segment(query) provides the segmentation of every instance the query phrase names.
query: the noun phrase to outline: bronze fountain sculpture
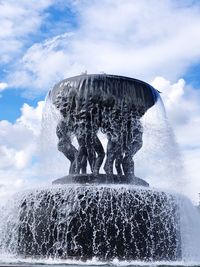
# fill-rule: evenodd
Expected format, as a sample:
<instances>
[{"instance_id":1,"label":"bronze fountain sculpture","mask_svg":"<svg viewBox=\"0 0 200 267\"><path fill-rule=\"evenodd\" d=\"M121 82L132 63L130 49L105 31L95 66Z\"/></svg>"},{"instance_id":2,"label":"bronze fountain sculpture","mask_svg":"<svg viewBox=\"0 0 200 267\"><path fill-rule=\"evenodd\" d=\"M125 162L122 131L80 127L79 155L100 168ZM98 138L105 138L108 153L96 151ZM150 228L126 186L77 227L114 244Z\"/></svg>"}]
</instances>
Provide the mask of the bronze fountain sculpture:
<instances>
[{"instance_id":1,"label":"bronze fountain sculpture","mask_svg":"<svg viewBox=\"0 0 200 267\"><path fill-rule=\"evenodd\" d=\"M143 180L135 177L134 172L134 164L133 157L142 146L142 135L143 131L140 119L148 109L154 105L159 97L159 93L151 86L139 80L119 76L100 74L102 75L82 75L67 79L56 85L50 94L54 105L60 111L61 119L57 127L57 135L59 139L58 148L70 161L69 177L81 181L80 174L87 174L87 163L89 163L91 174L87 176L94 180L98 177L100 168L106 155L104 167L105 175L100 174L101 178L97 180L100 182L110 182L114 181L129 182L145 185L149 185ZM97 135L99 131L107 136L107 147L105 152L101 141ZM72 143L72 136L76 137L79 146L77 149ZM113 165L115 164L116 175L113 175Z\"/></svg>"},{"instance_id":2,"label":"bronze fountain sculpture","mask_svg":"<svg viewBox=\"0 0 200 267\"><path fill-rule=\"evenodd\" d=\"M148 84L138 80L126 77L102 74L96 75L82 75L66 79L57 84L49 93L48 99L59 112L59 120L55 129L58 139L58 150L63 153L70 162L69 175L54 181L55 186L29 193L22 199L19 210L20 215L17 233L17 248L16 253L24 256L47 257L53 257L65 259L76 259L85 261L94 257L101 261L117 259L122 260L133 260L150 261L177 260L181 258L180 221L179 210L176 197L172 194L147 187L148 183L142 179L135 176L133 157L142 146L142 138L143 130L140 119L159 99L159 92ZM77 146L73 142L73 138L76 138ZM108 140L103 141L102 136Z\"/></svg>"}]
</instances>

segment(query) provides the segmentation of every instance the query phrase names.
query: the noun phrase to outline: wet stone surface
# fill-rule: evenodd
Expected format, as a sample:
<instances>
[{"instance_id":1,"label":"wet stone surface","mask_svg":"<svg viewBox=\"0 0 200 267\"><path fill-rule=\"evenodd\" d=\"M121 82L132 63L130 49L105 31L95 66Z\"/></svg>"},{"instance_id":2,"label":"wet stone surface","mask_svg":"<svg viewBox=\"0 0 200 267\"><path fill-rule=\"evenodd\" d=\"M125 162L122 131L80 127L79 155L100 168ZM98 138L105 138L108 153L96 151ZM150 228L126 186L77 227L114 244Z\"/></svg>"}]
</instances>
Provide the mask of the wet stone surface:
<instances>
[{"instance_id":1,"label":"wet stone surface","mask_svg":"<svg viewBox=\"0 0 200 267\"><path fill-rule=\"evenodd\" d=\"M116 175L98 174L99 175L91 174L79 174L77 175L70 175L60 178L59 178L52 182L53 185L66 184L113 184L130 184L138 186L143 186L148 187L149 185L146 181L140 178L133 176L135 177L129 177L124 175L118 176L120 175Z\"/></svg>"},{"instance_id":2,"label":"wet stone surface","mask_svg":"<svg viewBox=\"0 0 200 267\"><path fill-rule=\"evenodd\" d=\"M51 256L65 259L69 258L85 260L95 257L100 260L110 260L116 258L123 260L142 260L146 261L173 260L181 259L179 214L175 196L162 192L157 192L153 190L119 186L115 187L95 186L61 186L52 190L40 191L37 193L28 195L21 204L20 211L20 220L18 236L18 249L17 253L24 256L45 257Z\"/></svg>"}]
</instances>

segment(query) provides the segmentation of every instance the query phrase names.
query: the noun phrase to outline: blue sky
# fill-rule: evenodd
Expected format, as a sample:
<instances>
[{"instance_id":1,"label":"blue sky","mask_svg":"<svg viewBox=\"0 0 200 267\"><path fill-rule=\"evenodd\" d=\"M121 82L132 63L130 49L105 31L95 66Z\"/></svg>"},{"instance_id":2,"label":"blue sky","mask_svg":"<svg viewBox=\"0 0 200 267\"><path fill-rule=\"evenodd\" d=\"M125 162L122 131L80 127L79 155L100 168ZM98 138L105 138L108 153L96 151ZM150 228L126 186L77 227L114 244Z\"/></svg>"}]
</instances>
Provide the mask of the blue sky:
<instances>
[{"instance_id":1,"label":"blue sky","mask_svg":"<svg viewBox=\"0 0 200 267\"><path fill-rule=\"evenodd\" d=\"M34 159L37 155L36 143L39 136L38 128L41 121L41 115L44 97L50 88L60 80L70 76L77 75L87 70L88 73L98 73L103 72L128 76L144 80L154 85L158 90L163 91L162 95L169 119L174 131L184 159L186 168L191 177L188 182L189 194L194 195L200 192L200 180L197 173L200 154L200 94L200 2L187 0L180 1L168 0L161 1L153 0L104 0L100 1L80 0L43 0L39 1L29 0L0 0L0 126L0 184L9 184L15 181L17 186L26 182L28 173L30 177L34 171ZM194 183L197 191L193 190Z\"/></svg>"},{"instance_id":2,"label":"blue sky","mask_svg":"<svg viewBox=\"0 0 200 267\"><path fill-rule=\"evenodd\" d=\"M40 26L36 31L30 32L22 37L22 49L11 55L14 57L7 62L0 62L1 67L0 76L0 81L7 80L7 75L12 71L13 67L16 63L16 61L19 62L26 50L30 47L35 43L41 42L47 39L63 33L67 30L70 31L75 29L78 25L78 24L75 12L74 13L70 5L64 4L61 2L57 1L58 4L51 4L52 0L48 2L46 8L41 10L41 13L43 17ZM1 120L5 119L14 122L20 115L20 109L25 102L33 106L36 106L38 101L45 99L46 92L36 94L38 95L31 96L24 94L24 88L19 86L16 87L8 86L5 91L1 92L0 105L1 109L0 118ZM6 1L1 1L1 5L6 5ZM31 87L31 83L29 86Z\"/></svg>"}]
</instances>

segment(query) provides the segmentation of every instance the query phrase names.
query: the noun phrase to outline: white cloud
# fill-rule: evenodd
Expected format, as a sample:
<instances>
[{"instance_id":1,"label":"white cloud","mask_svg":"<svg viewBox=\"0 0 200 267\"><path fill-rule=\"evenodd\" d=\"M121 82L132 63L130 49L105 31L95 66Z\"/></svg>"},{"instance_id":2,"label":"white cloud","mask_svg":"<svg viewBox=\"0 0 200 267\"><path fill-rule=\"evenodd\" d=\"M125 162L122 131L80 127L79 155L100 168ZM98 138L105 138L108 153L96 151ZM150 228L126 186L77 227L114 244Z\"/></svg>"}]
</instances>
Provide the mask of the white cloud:
<instances>
[{"instance_id":1,"label":"white cloud","mask_svg":"<svg viewBox=\"0 0 200 267\"><path fill-rule=\"evenodd\" d=\"M21 181L20 183L27 181L33 176L35 175L33 171L34 167L34 163L33 160L35 155L37 155L37 147L38 137L40 133L40 126L41 122L42 110L44 102L39 102L36 108L34 108L26 104L24 104L21 110L21 115L17 121L13 124L5 120L0 121L0 184L7 184L12 187L19 184L19 180Z\"/></svg>"},{"instance_id":2,"label":"white cloud","mask_svg":"<svg viewBox=\"0 0 200 267\"><path fill-rule=\"evenodd\" d=\"M16 70L15 74L11 78L13 83L16 86L26 87L31 84L40 91L45 91L57 81L65 77L78 74L86 70L91 73L103 71L107 73L111 73L140 78L148 81L159 75L167 78L171 80L175 80L192 64L200 61L200 37L197 33L200 27L200 13L199 4L187 5L183 2L178 4L173 1L158 1L152 0L148 1L110 0L104 0L102 1L71 1L71 8L77 15L78 28L72 33L67 33L53 37L52 39L34 45L28 49Z\"/></svg>"},{"instance_id":3,"label":"white cloud","mask_svg":"<svg viewBox=\"0 0 200 267\"><path fill-rule=\"evenodd\" d=\"M19 1L9 0L2 0L0 3L0 40L1 44L0 55L0 59L1 63L7 63L13 60L16 56L21 54L25 46L28 42L28 36L39 30L42 23L45 17L42 14L44 10L52 4L53 0L44 0L40 1L28 0L30 1L23 0Z\"/></svg>"},{"instance_id":4,"label":"white cloud","mask_svg":"<svg viewBox=\"0 0 200 267\"><path fill-rule=\"evenodd\" d=\"M21 110L22 115L18 118L16 122L18 125L22 125L24 126L31 131L32 131L35 136L38 136L40 132L40 123L42 119L42 113L44 105L44 103L43 101L39 101L37 106L38 107L34 108L28 105L29 104L24 104Z\"/></svg>"},{"instance_id":5,"label":"white cloud","mask_svg":"<svg viewBox=\"0 0 200 267\"><path fill-rule=\"evenodd\" d=\"M25 85L29 86L32 85L34 92L38 89L41 91L47 91L49 84L53 85L55 83L64 77L66 73L73 75L78 69L78 64L74 64L72 63L69 55L65 51L68 45L68 38L71 38L72 34L68 33L49 40L47 40L43 43L33 45L27 52L24 56L21 62L22 68L16 71L12 77L13 82L12 86L19 86L23 87ZM80 67L79 72L82 71Z\"/></svg>"},{"instance_id":6,"label":"white cloud","mask_svg":"<svg viewBox=\"0 0 200 267\"><path fill-rule=\"evenodd\" d=\"M21 109L21 115L14 123L4 120L0 121L0 187L3 186L0 192L0 196L4 190L11 191L25 187L31 188L29 187L41 186L46 184L50 184L53 179L66 175L69 165L65 157L57 149L57 138L55 129L56 125L54 116L49 109L47 104L44 109L44 101L40 101L35 108L27 104L24 104ZM42 124L43 116L44 116L46 121ZM45 115L43 115L43 109L46 111Z\"/></svg>"},{"instance_id":7,"label":"white cloud","mask_svg":"<svg viewBox=\"0 0 200 267\"><path fill-rule=\"evenodd\" d=\"M4 82L0 82L0 92L4 90L8 87L8 84Z\"/></svg>"}]
</instances>

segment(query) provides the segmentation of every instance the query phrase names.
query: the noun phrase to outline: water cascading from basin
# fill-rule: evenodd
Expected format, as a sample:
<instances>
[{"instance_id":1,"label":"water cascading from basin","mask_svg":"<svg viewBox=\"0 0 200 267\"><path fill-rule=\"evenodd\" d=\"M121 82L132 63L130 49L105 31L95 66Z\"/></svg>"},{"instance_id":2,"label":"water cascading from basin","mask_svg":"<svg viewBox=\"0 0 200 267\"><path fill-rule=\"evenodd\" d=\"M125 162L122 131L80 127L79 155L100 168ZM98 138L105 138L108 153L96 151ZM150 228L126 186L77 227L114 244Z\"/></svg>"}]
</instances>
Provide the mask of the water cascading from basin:
<instances>
[{"instance_id":1,"label":"water cascading from basin","mask_svg":"<svg viewBox=\"0 0 200 267\"><path fill-rule=\"evenodd\" d=\"M141 118L140 121L143 131L143 146L134 156L135 161L136 175L140 173L140 177L146 178L145 180L150 183L152 187L159 187L169 189L174 188L180 192L180 183L186 184L184 182L184 178L181 172L182 170L180 153L174 140L173 133L166 118L165 111L159 94L158 99L154 106L149 109ZM40 158L41 166L39 170L38 176L41 175L52 182L53 177L65 176L69 171L69 163L63 153L60 153L57 148L58 141L58 137L55 130L62 117L59 111L52 102L52 98L49 93L46 99L43 115L42 130L40 141L41 154ZM107 136L100 131L97 134L101 141L105 152L106 151L107 141ZM76 138L74 134L72 134L72 143L77 150L78 146ZM103 167L105 163L105 157L99 173L104 173ZM87 173L90 173L90 168L87 166ZM113 168L114 173L116 174L115 168Z\"/></svg>"},{"instance_id":2,"label":"water cascading from basin","mask_svg":"<svg viewBox=\"0 0 200 267\"><path fill-rule=\"evenodd\" d=\"M9 252L13 252L19 255L30 256L55 257L67 259L72 257L76 259L86 260L95 257L101 260L111 260L116 258L120 260L142 260L155 261L176 259L180 259L181 255L181 251L177 244L180 234L177 225L177 221L179 217L177 206L177 201L175 197L164 192L155 191L125 186L86 186L66 186L50 189L37 190L27 193L16 203L22 207L19 209L15 209L13 216L18 218L17 227L16 229L13 224L4 229L4 238L9 244L3 243ZM9 233L13 236L10 240L5 233Z\"/></svg>"},{"instance_id":3,"label":"water cascading from basin","mask_svg":"<svg viewBox=\"0 0 200 267\"><path fill-rule=\"evenodd\" d=\"M73 227L73 223L70 219L76 218L75 213L69 214L69 202L66 206L67 199L75 197L74 193L80 190L83 194L83 189L79 185L75 185L71 188L69 184L62 187L44 188L26 191L17 193L2 206L0 210L1 217L0 224L0 261L15 262L14 259L18 262L23 262L25 257L31 263L40 258L40 263L48 259L54 258L54 263L59 262L61 254L66 263L71 263L72 259L75 264L80 262L76 260L90 260L83 256L73 257L67 255L71 249L65 250L63 256L63 248L66 248L65 239L59 240L59 232L61 237L67 236L67 232L63 232L63 224L65 216L70 216L67 223L68 228ZM158 211L165 207L168 213L160 213L162 220L162 227L167 230L168 235L172 230L163 219L167 218L173 220L174 213L172 213L177 204L180 212L175 214L180 218L181 253L181 257L176 259L178 265L192 264L197 265L200 261L200 229L199 231L200 217L199 212L186 197L179 195L170 196L164 192L160 195L166 200L167 198L169 202L165 202L159 207L155 207ZM100 195L106 194L106 191L112 191L123 199L119 205L119 213L122 212L125 220L124 228L126 227L130 217L128 213L121 209L123 202L126 207L128 198L124 199L123 192L129 191L127 196L131 197L131 190L130 186L107 185L104 192L103 187L97 188L93 187L93 197L98 189L102 188ZM162 264L166 265L166 261L170 261L170 259L159 257L162 252L156 257L152 257L153 254L146 253L146 261L151 262L159 261ZM55 222L57 222L57 231L56 241L49 251L47 246L53 244L47 240L52 237ZM88 206L80 202L84 200L80 198L77 203L73 208L76 212L81 209L87 210ZM140 208L144 207L146 200L144 197L148 194L142 188L138 198L142 204ZM103 220L99 225L99 229L107 225L115 219L111 212L109 221ZM134 264L134 260L120 257L125 263L130 264L130 261ZM180 251L174 250L169 246L166 251L172 253L178 252L180 257ZM94 264L102 263L102 257L101 257L90 263ZM49 196L45 209L43 209L45 196ZM99 213L93 220L98 219L102 219L103 214ZM133 211L132 217L139 215L132 210L137 206L133 206L129 212ZM101 245L98 250L94 250L96 255L101 254ZM43 232L43 242L41 242L41 235L37 235L45 228ZM58 208L57 219L52 211ZM155 230L157 226L153 227L153 219L150 230L151 231ZM154 244L150 251L152 253L158 243ZM28 243L27 235L29 230L29 236L31 243ZM34 246L31 246L33 236L35 241ZM62 194L63 200L62 202L59 194ZM30 228L23 228L27 226L27 221ZM138 227L133 224L133 229ZM140 253L144 252L145 248L142 249ZM116 256L113 260L120 259ZM132 204L135 198L131 198ZM48 215L44 221L44 215ZM54 208L52 209L52 203L54 203ZM79 241L75 239L74 244ZM38 251L41 253L36 257ZM168 203L172 204L167 208ZM151 213L149 218L153 218ZM25 217L21 221L21 216ZM148 245L153 243L148 241ZM43 253L41 249L43 243ZM128 252L128 249L122 251ZM85 227L84 221L82 226ZM21 236L18 235L20 230ZM107 205L111 205L110 201ZM21 246L18 245L21 241ZM158 230L158 237L160 232ZM103 247L109 243L107 242ZM133 252L132 250L129 257ZM29 254L27 248L29 249Z\"/></svg>"},{"instance_id":4,"label":"water cascading from basin","mask_svg":"<svg viewBox=\"0 0 200 267\"><path fill-rule=\"evenodd\" d=\"M135 167L132 157L137 154L142 146L143 127L141 122L144 114L156 104L159 99L159 93L148 84L134 79L119 76L107 75L83 75L60 81L48 95L47 100L48 108L52 109L56 118L54 125L54 135L57 135L58 149L70 160L69 175L54 181L57 185L50 189L40 189L19 195L15 203L10 205L15 212L13 218L8 211L5 219L7 223L1 226L0 247L4 251L25 257L54 257L66 259L70 258L84 260L95 258L102 260L112 260L116 258L120 260L167 261L184 259L184 252L182 240L182 209L180 205L180 197L168 192L149 188L146 181L135 176ZM99 137L103 135L106 140L105 145ZM58 169L54 168L53 178ZM55 154L49 153L53 158ZM49 168L52 167L49 161Z\"/></svg>"}]
</instances>

